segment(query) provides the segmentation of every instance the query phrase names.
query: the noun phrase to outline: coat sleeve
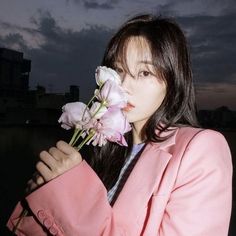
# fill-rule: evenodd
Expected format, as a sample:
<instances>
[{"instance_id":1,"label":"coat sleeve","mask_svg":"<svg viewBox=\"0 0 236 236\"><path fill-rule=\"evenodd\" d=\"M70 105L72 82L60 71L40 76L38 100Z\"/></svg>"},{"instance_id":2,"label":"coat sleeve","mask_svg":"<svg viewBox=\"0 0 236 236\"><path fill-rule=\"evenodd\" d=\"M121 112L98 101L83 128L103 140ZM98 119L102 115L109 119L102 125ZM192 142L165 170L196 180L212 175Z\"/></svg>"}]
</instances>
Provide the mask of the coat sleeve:
<instances>
[{"instance_id":1,"label":"coat sleeve","mask_svg":"<svg viewBox=\"0 0 236 236\"><path fill-rule=\"evenodd\" d=\"M77 235L90 236L115 236L132 235L132 232L129 232L130 226L124 225L124 222L120 227L119 222L114 215L111 207L107 199L107 192L103 184L97 175L85 161L82 161L82 163L54 179L32 193L26 197L26 201L29 207L32 212L31 216L24 217L17 231L17 235L38 236L54 235L63 236L73 236ZM22 205L18 203L7 224L11 230L16 223L22 210Z\"/></svg>"},{"instance_id":2,"label":"coat sleeve","mask_svg":"<svg viewBox=\"0 0 236 236\"><path fill-rule=\"evenodd\" d=\"M175 184L166 207L164 215L159 231L159 236L227 236L228 232L231 212L232 196L232 163L230 151L227 143L224 137L218 132L211 130L204 130L196 135L191 141L187 147L182 159Z\"/></svg>"}]
</instances>

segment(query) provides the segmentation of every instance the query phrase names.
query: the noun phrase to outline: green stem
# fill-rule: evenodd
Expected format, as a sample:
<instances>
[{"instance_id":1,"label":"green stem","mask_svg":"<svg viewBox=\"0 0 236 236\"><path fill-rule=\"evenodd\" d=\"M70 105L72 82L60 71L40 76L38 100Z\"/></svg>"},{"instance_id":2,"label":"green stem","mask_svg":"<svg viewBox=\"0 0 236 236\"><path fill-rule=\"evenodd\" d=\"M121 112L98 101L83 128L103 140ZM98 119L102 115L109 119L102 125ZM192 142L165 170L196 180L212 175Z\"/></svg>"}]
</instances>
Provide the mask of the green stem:
<instances>
[{"instance_id":1,"label":"green stem","mask_svg":"<svg viewBox=\"0 0 236 236\"><path fill-rule=\"evenodd\" d=\"M98 109L93 115L91 118L91 119L100 111L103 106L106 106L106 102L104 101L102 101Z\"/></svg>"},{"instance_id":2,"label":"green stem","mask_svg":"<svg viewBox=\"0 0 236 236\"><path fill-rule=\"evenodd\" d=\"M79 133L72 144L73 147L77 141L80 137L84 131L84 129L82 129L82 131L81 129Z\"/></svg>"},{"instance_id":3,"label":"green stem","mask_svg":"<svg viewBox=\"0 0 236 236\"><path fill-rule=\"evenodd\" d=\"M69 143L69 145L73 146L74 143L77 135L79 131L79 129L75 129L74 132L74 133Z\"/></svg>"},{"instance_id":4,"label":"green stem","mask_svg":"<svg viewBox=\"0 0 236 236\"><path fill-rule=\"evenodd\" d=\"M86 107L83 112L82 119L82 121L85 114L86 111L91 103L95 97L95 95L94 95L87 104Z\"/></svg>"},{"instance_id":5,"label":"green stem","mask_svg":"<svg viewBox=\"0 0 236 236\"><path fill-rule=\"evenodd\" d=\"M89 135L78 145L77 150L79 151L83 146L85 144L94 136L95 132L93 129L92 131L90 131Z\"/></svg>"},{"instance_id":6,"label":"green stem","mask_svg":"<svg viewBox=\"0 0 236 236\"><path fill-rule=\"evenodd\" d=\"M95 97L95 94L90 100L87 105L87 108L89 106Z\"/></svg>"},{"instance_id":7,"label":"green stem","mask_svg":"<svg viewBox=\"0 0 236 236\"><path fill-rule=\"evenodd\" d=\"M85 112L88 108L91 103L94 99L95 97L96 99L96 95L93 95L93 96L87 104L82 116L83 117L85 113ZM103 87L104 83L100 85L98 89L100 92L102 88ZM82 120L83 120L83 119L82 118Z\"/></svg>"}]
</instances>

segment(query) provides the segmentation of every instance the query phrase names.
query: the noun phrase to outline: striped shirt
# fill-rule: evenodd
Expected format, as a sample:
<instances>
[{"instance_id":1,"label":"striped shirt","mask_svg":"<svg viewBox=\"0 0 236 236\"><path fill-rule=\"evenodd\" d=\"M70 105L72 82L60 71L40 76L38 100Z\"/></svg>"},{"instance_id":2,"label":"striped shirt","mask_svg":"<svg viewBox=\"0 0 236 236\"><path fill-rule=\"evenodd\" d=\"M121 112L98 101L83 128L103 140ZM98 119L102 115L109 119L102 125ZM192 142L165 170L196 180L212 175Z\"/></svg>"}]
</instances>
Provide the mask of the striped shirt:
<instances>
[{"instance_id":1,"label":"striped shirt","mask_svg":"<svg viewBox=\"0 0 236 236\"><path fill-rule=\"evenodd\" d=\"M111 203L116 192L117 191L122 178L123 177L125 172L136 155L141 149L144 145L144 143L140 143L142 144L134 144L132 150L130 154L126 159L124 164L121 170L117 181L115 185L109 190L107 195L109 203Z\"/></svg>"}]
</instances>

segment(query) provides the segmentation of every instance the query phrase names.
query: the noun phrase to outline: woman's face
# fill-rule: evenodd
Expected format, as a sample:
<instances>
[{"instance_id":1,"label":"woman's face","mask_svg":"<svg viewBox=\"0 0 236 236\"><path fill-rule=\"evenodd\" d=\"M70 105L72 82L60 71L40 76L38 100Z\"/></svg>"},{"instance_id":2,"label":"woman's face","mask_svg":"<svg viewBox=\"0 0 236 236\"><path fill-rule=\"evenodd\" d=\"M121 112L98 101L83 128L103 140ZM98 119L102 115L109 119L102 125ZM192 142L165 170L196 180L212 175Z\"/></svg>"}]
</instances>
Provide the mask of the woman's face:
<instances>
[{"instance_id":1,"label":"woman's face","mask_svg":"<svg viewBox=\"0 0 236 236\"><path fill-rule=\"evenodd\" d=\"M123 111L126 115L129 122L134 124L134 128L139 132L145 123L149 118L158 108L161 104L166 94L166 85L164 81L156 75L155 69L152 62L152 56L149 45L145 39L140 37L132 37L128 43L126 53L126 61L130 74L126 72L119 61L117 61L116 66L117 71L121 77L122 81L122 86L126 93L128 101L128 107Z\"/></svg>"}]
</instances>

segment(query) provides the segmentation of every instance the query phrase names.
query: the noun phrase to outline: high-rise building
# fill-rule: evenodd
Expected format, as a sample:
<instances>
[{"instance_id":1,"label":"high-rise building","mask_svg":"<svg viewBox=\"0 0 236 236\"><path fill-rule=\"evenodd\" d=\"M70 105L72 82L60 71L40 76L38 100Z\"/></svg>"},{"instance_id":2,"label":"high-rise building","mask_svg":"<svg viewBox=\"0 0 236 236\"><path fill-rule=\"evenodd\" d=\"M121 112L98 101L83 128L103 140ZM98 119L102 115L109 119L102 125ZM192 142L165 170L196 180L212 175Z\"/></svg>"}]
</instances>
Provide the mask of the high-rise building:
<instances>
[{"instance_id":1,"label":"high-rise building","mask_svg":"<svg viewBox=\"0 0 236 236\"><path fill-rule=\"evenodd\" d=\"M22 98L26 95L28 91L29 79L29 74L31 70L31 61L23 58L23 54L24 53L13 50L4 48L0 48L0 97L9 97Z\"/></svg>"}]
</instances>

